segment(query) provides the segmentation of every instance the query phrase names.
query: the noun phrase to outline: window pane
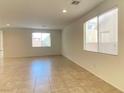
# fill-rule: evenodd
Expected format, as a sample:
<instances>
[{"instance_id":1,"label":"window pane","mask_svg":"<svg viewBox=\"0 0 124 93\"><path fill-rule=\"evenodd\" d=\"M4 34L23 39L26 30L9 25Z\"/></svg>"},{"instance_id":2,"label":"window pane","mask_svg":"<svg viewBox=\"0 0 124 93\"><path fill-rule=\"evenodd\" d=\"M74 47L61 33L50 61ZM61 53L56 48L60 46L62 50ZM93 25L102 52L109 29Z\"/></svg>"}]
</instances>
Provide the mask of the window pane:
<instances>
[{"instance_id":1,"label":"window pane","mask_svg":"<svg viewBox=\"0 0 124 93\"><path fill-rule=\"evenodd\" d=\"M32 33L32 38L41 38L41 33Z\"/></svg>"},{"instance_id":2,"label":"window pane","mask_svg":"<svg viewBox=\"0 0 124 93\"><path fill-rule=\"evenodd\" d=\"M117 50L118 46L118 31L117 33L118 29L118 9L115 9L113 10L103 14L100 16L99 17L99 52L111 54L115 54L116 55L118 51L117 52L118 48Z\"/></svg>"},{"instance_id":3,"label":"window pane","mask_svg":"<svg viewBox=\"0 0 124 93\"><path fill-rule=\"evenodd\" d=\"M97 21L98 21L97 17L94 18L90 20L85 23L85 48L84 46L85 50L97 52L98 48L98 43L97 45L98 41L97 38L98 34L97 29L97 23L98 25Z\"/></svg>"},{"instance_id":4,"label":"window pane","mask_svg":"<svg viewBox=\"0 0 124 93\"><path fill-rule=\"evenodd\" d=\"M42 41L42 46L45 47L50 47L51 45L50 33L42 33L41 36L42 38L41 43Z\"/></svg>"},{"instance_id":5,"label":"window pane","mask_svg":"<svg viewBox=\"0 0 124 93\"><path fill-rule=\"evenodd\" d=\"M41 33L32 33L32 47L41 47Z\"/></svg>"}]
</instances>

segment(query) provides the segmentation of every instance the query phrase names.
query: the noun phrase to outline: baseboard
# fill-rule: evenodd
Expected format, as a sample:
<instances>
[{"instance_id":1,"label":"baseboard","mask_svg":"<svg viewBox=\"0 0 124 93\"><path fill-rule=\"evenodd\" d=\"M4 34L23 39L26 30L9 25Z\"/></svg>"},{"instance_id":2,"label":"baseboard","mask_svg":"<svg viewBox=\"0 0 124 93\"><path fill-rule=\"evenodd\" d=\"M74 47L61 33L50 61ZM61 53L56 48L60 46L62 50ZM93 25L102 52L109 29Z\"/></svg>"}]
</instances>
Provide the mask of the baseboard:
<instances>
[{"instance_id":1,"label":"baseboard","mask_svg":"<svg viewBox=\"0 0 124 93\"><path fill-rule=\"evenodd\" d=\"M102 80L111 86L112 86L123 93L124 93L124 91L119 88L111 83L111 82L105 80L99 76L95 73L92 72L88 69L84 67L80 64L76 62L69 57L62 54L62 56L66 58L75 64L76 64L90 73L98 78Z\"/></svg>"},{"instance_id":2,"label":"baseboard","mask_svg":"<svg viewBox=\"0 0 124 93\"><path fill-rule=\"evenodd\" d=\"M53 55L47 55L35 56L28 56L18 57L2 57L6 59L7 58L7 59L10 58L37 58L42 57L46 57L59 56L63 56L60 54L57 54Z\"/></svg>"}]
</instances>

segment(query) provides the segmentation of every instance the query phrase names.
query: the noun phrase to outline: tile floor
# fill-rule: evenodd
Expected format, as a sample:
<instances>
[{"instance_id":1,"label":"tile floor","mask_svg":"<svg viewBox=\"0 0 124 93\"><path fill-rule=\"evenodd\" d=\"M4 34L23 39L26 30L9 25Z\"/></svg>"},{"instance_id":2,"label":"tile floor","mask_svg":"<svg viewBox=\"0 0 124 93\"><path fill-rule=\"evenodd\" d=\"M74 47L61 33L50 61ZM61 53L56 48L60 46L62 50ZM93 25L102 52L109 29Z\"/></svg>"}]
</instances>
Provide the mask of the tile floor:
<instances>
[{"instance_id":1,"label":"tile floor","mask_svg":"<svg viewBox=\"0 0 124 93\"><path fill-rule=\"evenodd\" d=\"M48 56L50 57L32 58L19 58L1 59L0 62L0 93L123 93L118 90L100 79L90 73L84 69L73 63L64 57L60 56Z\"/></svg>"}]
</instances>

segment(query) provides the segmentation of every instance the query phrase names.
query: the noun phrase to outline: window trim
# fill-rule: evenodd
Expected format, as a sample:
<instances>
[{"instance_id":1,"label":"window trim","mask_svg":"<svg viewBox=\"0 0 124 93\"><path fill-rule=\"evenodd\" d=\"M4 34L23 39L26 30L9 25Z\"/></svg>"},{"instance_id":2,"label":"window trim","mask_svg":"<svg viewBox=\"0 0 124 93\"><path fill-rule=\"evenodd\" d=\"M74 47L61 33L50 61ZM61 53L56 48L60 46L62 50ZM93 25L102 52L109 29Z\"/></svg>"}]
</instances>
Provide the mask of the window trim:
<instances>
[{"instance_id":1,"label":"window trim","mask_svg":"<svg viewBox=\"0 0 124 93\"><path fill-rule=\"evenodd\" d=\"M117 54L104 53L99 51L99 46L100 46L99 42L100 44L99 39L99 17L102 15L106 14L106 13L116 9L118 10L118 15L119 13L119 9L116 5L115 7L109 9L104 11L104 12L101 13L97 15L90 18L84 22L83 27L83 31L84 29L83 33L84 35L82 36L84 36L83 40L84 44L83 42L84 46L83 44L83 50L89 52L103 54L107 55L118 56L119 54L119 41L118 41L117 46L118 50L117 48ZM96 17L97 17L98 21L97 19L98 23L97 21L98 25L97 23L97 31L98 29L97 33L98 37L97 35L98 43L98 48L97 46L98 50L97 48L98 51L92 51L88 50L84 47L86 47L86 22ZM117 36L117 40L120 40L119 39L119 23L118 25L119 21L119 16L117 16L118 21L117 22L117 28L118 26L117 31L118 31Z\"/></svg>"},{"instance_id":2,"label":"window trim","mask_svg":"<svg viewBox=\"0 0 124 93\"><path fill-rule=\"evenodd\" d=\"M32 38L32 34L35 33L42 33L40 34L45 33L49 33L50 35L50 46L41 46L43 45L39 46L33 46L33 41L30 43L32 44L32 48L51 48L52 46L51 33L49 32L32 32L31 36ZM33 40L33 38L31 39Z\"/></svg>"}]
</instances>

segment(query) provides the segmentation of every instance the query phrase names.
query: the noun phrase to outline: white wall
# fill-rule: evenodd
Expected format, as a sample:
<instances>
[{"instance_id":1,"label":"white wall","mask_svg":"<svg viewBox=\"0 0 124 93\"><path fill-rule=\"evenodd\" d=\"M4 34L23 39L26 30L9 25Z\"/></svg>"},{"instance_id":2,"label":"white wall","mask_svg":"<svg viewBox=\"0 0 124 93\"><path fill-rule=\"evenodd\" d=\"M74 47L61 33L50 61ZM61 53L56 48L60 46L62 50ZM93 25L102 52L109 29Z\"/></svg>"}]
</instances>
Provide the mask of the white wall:
<instances>
[{"instance_id":1,"label":"white wall","mask_svg":"<svg viewBox=\"0 0 124 93\"><path fill-rule=\"evenodd\" d=\"M1 30L0 33L0 57L3 57L3 34Z\"/></svg>"},{"instance_id":2,"label":"white wall","mask_svg":"<svg viewBox=\"0 0 124 93\"><path fill-rule=\"evenodd\" d=\"M0 50L3 50L3 34L1 30L0 33Z\"/></svg>"},{"instance_id":3,"label":"white wall","mask_svg":"<svg viewBox=\"0 0 124 93\"><path fill-rule=\"evenodd\" d=\"M97 76L109 83L121 90L124 91L124 0L105 0L102 4L97 7L84 16L79 20L76 21L64 28L64 29L62 32L62 49L63 55L70 59L71 60L78 64L84 68L88 70L92 73L93 73ZM119 10L119 55L117 56L108 55L104 54L96 53L85 51L83 49L83 23L87 20L108 10L116 6L118 6Z\"/></svg>"},{"instance_id":4,"label":"white wall","mask_svg":"<svg viewBox=\"0 0 124 93\"><path fill-rule=\"evenodd\" d=\"M13 28L5 28L7 29L2 29L3 31L4 48L4 56L7 57L27 57L38 56L53 55L60 55L61 53L61 31L59 30L45 30L29 29ZM50 32L51 34L51 39L52 47L50 48L33 48L32 45L32 32Z\"/></svg>"}]
</instances>

